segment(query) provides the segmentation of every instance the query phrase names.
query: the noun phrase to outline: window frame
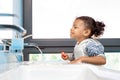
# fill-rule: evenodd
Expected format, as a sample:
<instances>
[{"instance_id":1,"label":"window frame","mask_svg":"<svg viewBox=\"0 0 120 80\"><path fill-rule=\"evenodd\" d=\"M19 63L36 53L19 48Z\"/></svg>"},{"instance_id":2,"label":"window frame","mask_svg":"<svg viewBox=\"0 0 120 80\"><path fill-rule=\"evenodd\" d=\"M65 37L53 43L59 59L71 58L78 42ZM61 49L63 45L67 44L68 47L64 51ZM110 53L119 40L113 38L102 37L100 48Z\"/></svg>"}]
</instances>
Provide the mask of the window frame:
<instances>
[{"instance_id":1,"label":"window frame","mask_svg":"<svg viewBox=\"0 0 120 80\"><path fill-rule=\"evenodd\" d=\"M59 52L63 50L67 52L72 52L73 49L76 42L74 41L76 40L70 39L32 39L32 37L28 37L30 38L25 39L25 43L33 43L38 45L36 46L39 46L42 50L44 52L48 52L46 53L51 52ZM33 34L32 33L32 0L23 0L23 26L27 31L27 35ZM119 52L120 50L120 38L101 38L103 39L98 39L103 45L105 48L105 52ZM29 46L25 46L24 53L28 53L29 55L29 53L38 52L38 49L37 51L33 45L33 47ZM29 60L26 58L25 56L25 60ZM28 56L27 54L24 55Z\"/></svg>"}]
</instances>

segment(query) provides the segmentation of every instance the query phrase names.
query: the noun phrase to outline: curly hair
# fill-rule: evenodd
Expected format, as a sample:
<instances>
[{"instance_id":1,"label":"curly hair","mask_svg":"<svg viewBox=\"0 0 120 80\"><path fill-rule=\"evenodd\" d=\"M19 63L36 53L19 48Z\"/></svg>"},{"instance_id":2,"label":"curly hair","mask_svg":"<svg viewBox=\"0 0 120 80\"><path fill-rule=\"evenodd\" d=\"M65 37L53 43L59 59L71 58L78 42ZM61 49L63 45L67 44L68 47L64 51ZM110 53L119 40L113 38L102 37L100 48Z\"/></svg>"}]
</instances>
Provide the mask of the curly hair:
<instances>
[{"instance_id":1,"label":"curly hair","mask_svg":"<svg viewBox=\"0 0 120 80\"><path fill-rule=\"evenodd\" d=\"M97 37L101 35L103 35L105 24L103 22L95 21L92 17L86 16L82 16L75 18L78 19L82 20L87 28L91 30L90 38L92 36L93 36Z\"/></svg>"}]
</instances>

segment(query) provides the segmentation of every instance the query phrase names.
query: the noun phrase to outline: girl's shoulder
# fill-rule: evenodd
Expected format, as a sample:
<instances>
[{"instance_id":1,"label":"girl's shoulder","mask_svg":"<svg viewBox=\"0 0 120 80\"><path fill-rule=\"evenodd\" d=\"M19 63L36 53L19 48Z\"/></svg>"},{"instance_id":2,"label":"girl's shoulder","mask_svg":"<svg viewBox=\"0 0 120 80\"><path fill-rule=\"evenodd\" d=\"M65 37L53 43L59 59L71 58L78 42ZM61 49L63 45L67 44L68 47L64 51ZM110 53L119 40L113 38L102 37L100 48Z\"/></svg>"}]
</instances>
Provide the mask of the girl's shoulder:
<instances>
[{"instance_id":1,"label":"girl's shoulder","mask_svg":"<svg viewBox=\"0 0 120 80\"><path fill-rule=\"evenodd\" d=\"M81 44L92 45L102 45L98 40L90 38L86 39L81 42Z\"/></svg>"},{"instance_id":2,"label":"girl's shoulder","mask_svg":"<svg viewBox=\"0 0 120 80\"><path fill-rule=\"evenodd\" d=\"M102 54L104 54L104 48L102 44L97 40L93 39L88 39L85 44L86 44L85 49L86 53L90 56L94 56Z\"/></svg>"}]
</instances>

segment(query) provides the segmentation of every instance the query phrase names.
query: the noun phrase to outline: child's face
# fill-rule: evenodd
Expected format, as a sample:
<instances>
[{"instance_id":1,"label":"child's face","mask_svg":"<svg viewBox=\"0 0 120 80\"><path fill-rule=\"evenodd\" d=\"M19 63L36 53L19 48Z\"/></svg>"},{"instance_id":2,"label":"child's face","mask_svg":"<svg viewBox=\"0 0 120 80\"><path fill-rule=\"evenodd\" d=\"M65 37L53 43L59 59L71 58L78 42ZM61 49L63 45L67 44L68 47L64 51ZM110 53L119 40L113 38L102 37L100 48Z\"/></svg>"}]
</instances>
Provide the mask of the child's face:
<instances>
[{"instance_id":1,"label":"child's face","mask_svg":"<svg viewBox=\"0 0 120 80\"><path fill-rule=\"evenodd\" d=\"M78 19L74 21L73 24L72 28L71 29L70 34L71 38L73 38L77 40L83 39L89 36L89 33L88 33L90 30L86 28L84 22L82 20Z\"/></svg>"}]
</instances>

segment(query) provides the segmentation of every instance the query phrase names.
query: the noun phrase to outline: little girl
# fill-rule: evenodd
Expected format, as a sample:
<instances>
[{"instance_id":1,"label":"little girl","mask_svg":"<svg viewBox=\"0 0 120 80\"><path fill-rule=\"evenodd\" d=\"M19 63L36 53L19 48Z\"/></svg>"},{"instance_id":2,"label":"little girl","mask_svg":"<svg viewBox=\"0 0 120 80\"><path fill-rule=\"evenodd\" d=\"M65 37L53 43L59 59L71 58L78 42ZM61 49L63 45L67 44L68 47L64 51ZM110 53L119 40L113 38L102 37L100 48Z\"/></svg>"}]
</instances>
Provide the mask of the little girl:
<instances>
[{"instance_id":1,"label":"little girl","mask_svg":"<svg viewBox=\"0 0 120 80\"><path fill-rule=\"evenodd\" d=\"M62 52L61 57L65 60L70 60L71 65L72 64L79 63L88 63L97 65L101 65L106 64L106 59L104 53L104 48L102 44L94 38L96 37L96 38L101 36L103 34L105 25L104 23L97 21L95 21L92 17L86 16L80 16L82 17L77 17L73 23L73 27L71 29L70 34L71 38L74 38L77 42L74 48L74 50L73 54L69 54Z\"/></svg>"}]
</instances>

